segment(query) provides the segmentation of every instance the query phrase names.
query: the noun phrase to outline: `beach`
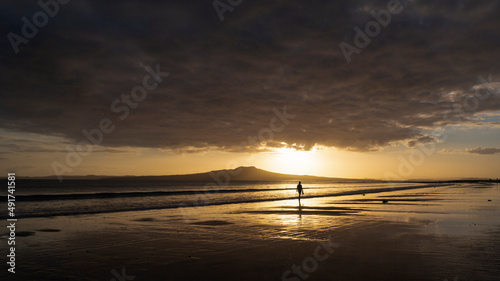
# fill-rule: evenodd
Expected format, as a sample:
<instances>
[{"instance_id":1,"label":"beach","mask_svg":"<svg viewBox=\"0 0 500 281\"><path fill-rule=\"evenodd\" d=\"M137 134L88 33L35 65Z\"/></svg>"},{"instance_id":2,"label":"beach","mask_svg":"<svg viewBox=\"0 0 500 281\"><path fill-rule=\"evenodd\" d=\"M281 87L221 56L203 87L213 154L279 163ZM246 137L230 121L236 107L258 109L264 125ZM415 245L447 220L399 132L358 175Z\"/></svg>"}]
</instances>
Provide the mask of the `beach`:
<instances>
[{"instance_id":1,"label":"beach","mask_svg":"<svg viewBox=\"0 0 500 281\"><path fill-rule=\"evenodd\" d=\"M459 280L500 280L500 191L497 184L473 184L460 184L338 196L320 196L299 200L293 199L190 207L42 217L28 217L18 220L15 280L204 280ZM6 243L6 233L1 238L2 248Z\"/></svg>"}]
</instances>

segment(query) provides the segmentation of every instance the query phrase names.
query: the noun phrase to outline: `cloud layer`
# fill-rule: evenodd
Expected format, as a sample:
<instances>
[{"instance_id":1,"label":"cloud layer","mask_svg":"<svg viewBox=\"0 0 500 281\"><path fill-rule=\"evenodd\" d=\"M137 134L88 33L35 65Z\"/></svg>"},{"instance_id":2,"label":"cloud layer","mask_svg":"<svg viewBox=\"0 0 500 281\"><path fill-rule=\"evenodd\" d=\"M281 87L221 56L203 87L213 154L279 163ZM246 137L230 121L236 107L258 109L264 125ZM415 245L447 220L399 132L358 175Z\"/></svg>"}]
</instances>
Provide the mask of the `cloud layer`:
<instances>
[{"instance_id":1,"label":"cloud layer","mask_svg":"<svg viewBox=\"0 0 500 281\"><path fill-rule=\"evenodd\" d=\"M493 74L492 79L500 81L500 30L500 3L492 1L401 1L404 8L379 35L348 64L338 46L342 41L353 44L354 27L362 27L372 19L370 11L384 9L389 1L245 1L232 12L225 13L225 21L221 23L210 1L188 1L125 1L113 4L100 1L72 1L61 7L59 13L27 44L21 44L19 55L14 53L6 36L2 40L0 127L10 130L65 137L77 142L85 138L80 131L98 128L101 118L110 118L117 127L113 133L105 135L103 145L111 147L129 146L162 148L179 150L211 148L233 151L244 141L268 127L275 108L281 110L286 105L288 113L296 115L282 132L276 134L270 146L286 143L309 148L320 145L360 151L373 150L398 142L414 145L433 141L435 137L425 132L449 124L490 125L474 119L472 115L500 110L500 99L496 87L489 96L477 78ZM147 73L143 67L157 65L171 75L122 121L110 108L113 101L139 84ZM29 18L40 8L32 1L6 1L2 14L1 34L21 33L23 15ZM484 98L472 100L474 86Z\"/></svg>"}]
</instances>

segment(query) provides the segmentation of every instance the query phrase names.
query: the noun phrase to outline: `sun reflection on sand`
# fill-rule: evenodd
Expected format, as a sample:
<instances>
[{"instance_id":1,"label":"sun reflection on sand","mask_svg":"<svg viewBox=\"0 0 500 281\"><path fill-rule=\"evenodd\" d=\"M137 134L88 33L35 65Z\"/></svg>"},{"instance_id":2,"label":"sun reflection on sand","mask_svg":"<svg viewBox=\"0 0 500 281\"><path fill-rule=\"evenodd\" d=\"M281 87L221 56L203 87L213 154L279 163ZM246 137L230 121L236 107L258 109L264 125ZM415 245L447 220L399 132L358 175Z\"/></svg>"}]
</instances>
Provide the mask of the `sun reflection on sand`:
<instances>
[{"instance_id":1,"label":"sun reflection on sand","mask_svg":"<svg viewBox=\"0 0 500 281\"><path fill-rule=\"evenodd\" d=\"M255 224L259 224L264 222L279 227L280 231L266 237L270 238L289 239L296 240L319 241L324 239L317 235L311 235L311 230L330 230L345 225L346 220L350 220L350 216L357 213L358 211L340 206L329 206L328 203L331 199L319 198L300 199L300 205L298 199L262 204L261 208L250 210L246 212L251 214Z\"/></svg>"}]
</instances>

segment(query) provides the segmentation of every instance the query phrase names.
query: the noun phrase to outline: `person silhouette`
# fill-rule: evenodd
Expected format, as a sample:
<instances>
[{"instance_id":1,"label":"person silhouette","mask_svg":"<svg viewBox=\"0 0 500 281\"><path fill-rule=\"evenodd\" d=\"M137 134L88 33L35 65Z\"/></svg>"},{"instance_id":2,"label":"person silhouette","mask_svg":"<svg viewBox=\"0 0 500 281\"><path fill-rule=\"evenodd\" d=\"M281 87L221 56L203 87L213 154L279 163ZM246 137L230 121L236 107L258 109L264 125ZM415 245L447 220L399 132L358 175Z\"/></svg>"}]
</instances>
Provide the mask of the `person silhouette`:
<instances>
[{"instance_id":1,"label":"person silhouette","mask_svg":"<svg viewBox=\"0 0 500 281\"><path fill-rule=\"evenodd\" d=\"M300 180L299 183L297 186L297 191L299 194L299 200L300 202L301 193L302 195L304 194L302 186Z\"/></svg>"}]
</instances>

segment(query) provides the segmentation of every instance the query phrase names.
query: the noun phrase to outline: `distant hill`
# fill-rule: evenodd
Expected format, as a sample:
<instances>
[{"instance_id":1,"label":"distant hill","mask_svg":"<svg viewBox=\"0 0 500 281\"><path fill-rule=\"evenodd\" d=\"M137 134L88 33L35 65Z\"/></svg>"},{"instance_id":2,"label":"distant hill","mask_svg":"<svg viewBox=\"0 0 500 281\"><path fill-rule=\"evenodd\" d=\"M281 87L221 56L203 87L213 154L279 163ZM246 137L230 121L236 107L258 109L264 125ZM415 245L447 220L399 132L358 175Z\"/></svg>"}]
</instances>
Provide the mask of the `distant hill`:
<instances>
[{"instance_id":1,"label":"distant hill","mask_svg":"<svg viewBox=\"0 0 500 281\"><path fill-rule=\"evenodd\" d=\"M360 181L351 179L320 177L316 176L283 174L266 171L252 166L250 167L239 167L235 169L216 170L211 172L191 174L179 175L151 176L138 176L116 177L110 177L104 179L121 180L154 180L177 181L205 181L207 182L220 180L220 181L224 182L228 180L233 181L310 181ZM229 176L229 180L225 178Z\"/></svg>"}]
</instances>

